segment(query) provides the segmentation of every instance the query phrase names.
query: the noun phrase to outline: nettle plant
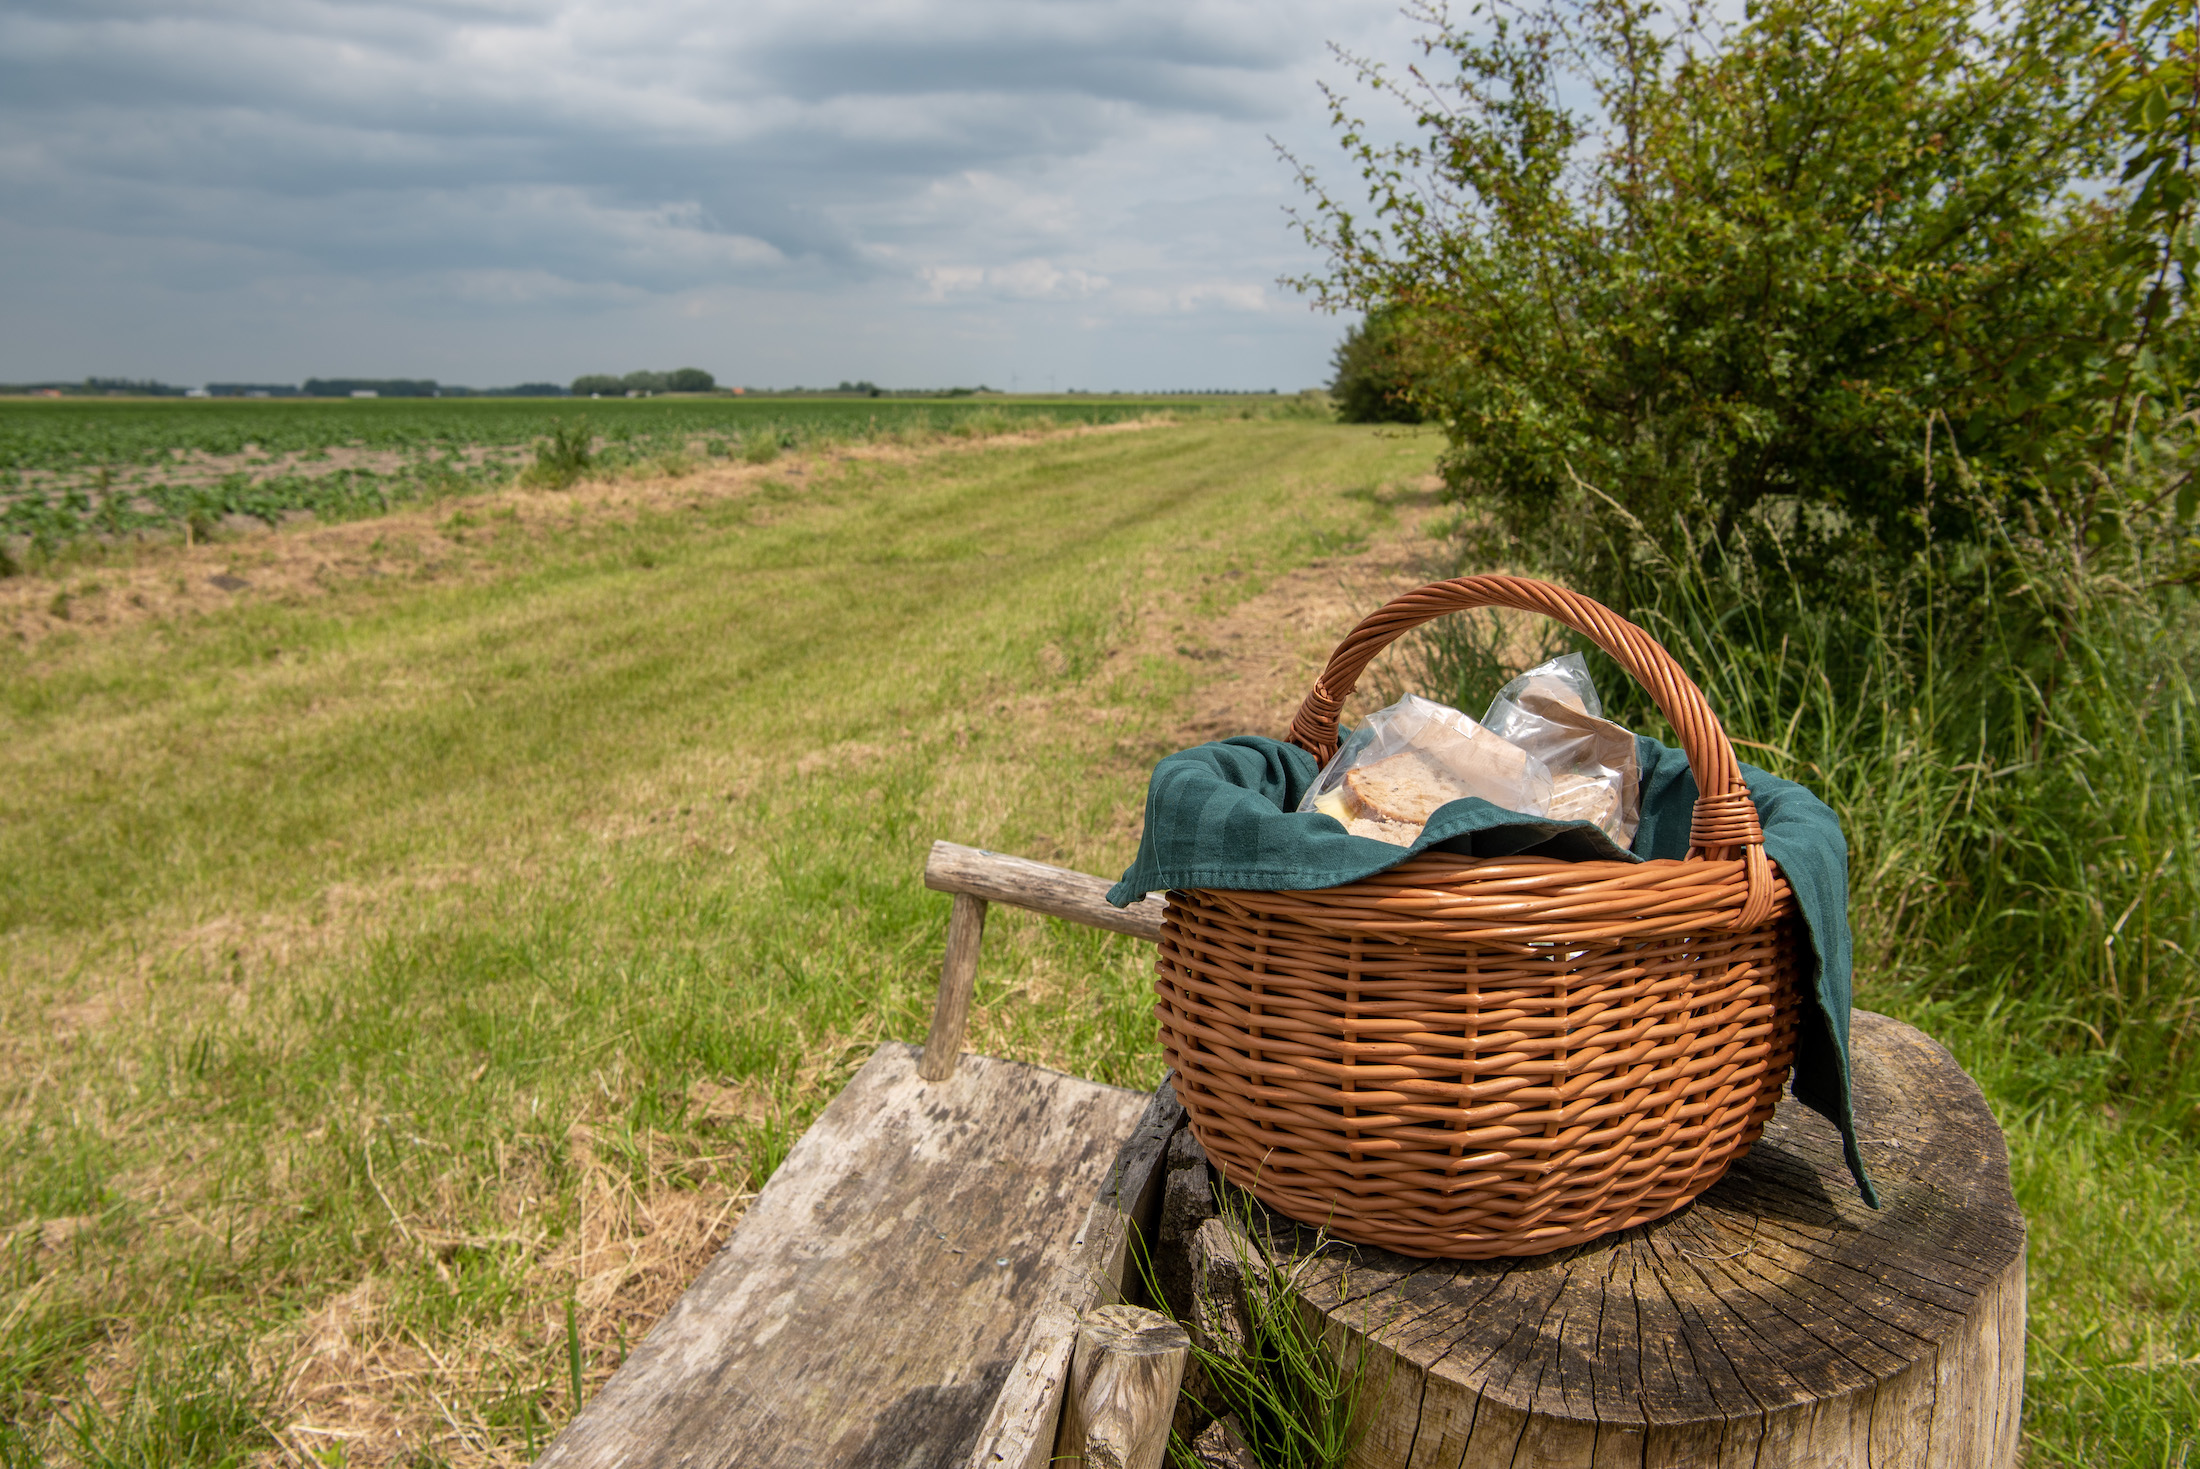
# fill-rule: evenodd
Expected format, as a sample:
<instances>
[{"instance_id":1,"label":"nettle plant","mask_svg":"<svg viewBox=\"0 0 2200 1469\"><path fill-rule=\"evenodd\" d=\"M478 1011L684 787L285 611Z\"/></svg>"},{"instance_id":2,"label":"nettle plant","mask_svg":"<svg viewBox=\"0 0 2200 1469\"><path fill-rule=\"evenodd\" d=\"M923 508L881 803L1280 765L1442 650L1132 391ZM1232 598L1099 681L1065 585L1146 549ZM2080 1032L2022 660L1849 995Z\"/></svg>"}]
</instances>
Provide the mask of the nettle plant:
<instances>
[{"instance_id":1,"label":"nettle plant","mask_svg":"<svg viewBox=\"0 0 2200 1469\"><path fill-rule=\"evenodd\" d=\"M1498 0L1459 15L1424 3L1421 62L1400 75L1352 58L1362 93L1401 104L1412 125L1403 142L1386 140L1336 91L1330 103L1365 205L1300 164L1313 203L1300 222L1330 265L1296 283L1333 308L1378 311L1405 338L1415 404L1448 432L1447 482L1515 556L1523 552L1623 605L1654 558L1752 539L1791 567L1867 579L1931 542L1975 538L1977 518L2048 503L2087 536L2112 535L2128 507L2115 475L2136 461L2186 466L2148 483L2189 502L2188 411L2195 338L2181 328L2191 259L2192 41L2180 10L2029 0L1776 0L1726 23L1707 6L1658 0ZM1966 466L1967 493L1948 492L1956 457Z\"/></svg>"}]
</instances>

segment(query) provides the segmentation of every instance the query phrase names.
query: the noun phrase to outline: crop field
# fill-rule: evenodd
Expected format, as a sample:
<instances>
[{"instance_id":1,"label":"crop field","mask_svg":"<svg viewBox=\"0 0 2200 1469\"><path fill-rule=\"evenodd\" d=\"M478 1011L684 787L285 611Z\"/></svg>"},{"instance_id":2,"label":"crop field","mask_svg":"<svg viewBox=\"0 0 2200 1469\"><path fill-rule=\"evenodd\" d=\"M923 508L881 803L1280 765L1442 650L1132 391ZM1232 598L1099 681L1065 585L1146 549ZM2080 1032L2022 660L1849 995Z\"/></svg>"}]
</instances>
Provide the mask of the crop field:
<instances>
[{"instance_id":1,"label":"crop field","mask_svg":"<svg viewBox=\"0 0 2200 1469\"><path fill-rule=\"evenodd\" d=\"M0 400L0 555L17 562L43 560L75 545L154 535L202 536L234 516L275 524L303 513L330 520L380 513L395 505L491 487L540 463L546 443L565 456L550 472L568 480L575 472L677 474L708 459L767 460L786 450L829 443L991 434L1037 424L1107 424L1151 416L1266 415L1295 405L1290 398L1067 397L938 399L779 398L259 400Z\"/></svg>"}]
</instances>

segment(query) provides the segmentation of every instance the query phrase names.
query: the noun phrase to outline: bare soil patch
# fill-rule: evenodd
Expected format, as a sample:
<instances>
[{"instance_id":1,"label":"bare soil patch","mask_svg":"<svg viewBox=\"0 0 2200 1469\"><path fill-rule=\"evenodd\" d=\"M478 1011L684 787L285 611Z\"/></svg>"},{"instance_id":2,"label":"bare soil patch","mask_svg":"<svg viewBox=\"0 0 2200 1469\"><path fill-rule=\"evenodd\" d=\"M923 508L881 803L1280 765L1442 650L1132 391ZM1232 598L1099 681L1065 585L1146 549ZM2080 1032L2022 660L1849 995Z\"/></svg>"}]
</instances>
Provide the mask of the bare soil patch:
<instances>
[{"instance_id":1,"label":"bare soil patch","mask_svg":"<svg viewBox=\"0 0 2200 1469\"><path fill-rule=\"evenodd\" d=\"M1427 528L1435 518L1440 481L1432 475L1400 492L1395 523L1349 554L1319 559L1286 574L1217 617L1169 625L1158 618L1133 656L1156 652L1193 661L1205 670L1179 734L1184 745L1245 734L1285 737L1292 718L1334 648L1361 619L1394 596L1452 573ZM1398 653L1385 653L1350 706L1355 712L1382 707L1399 678Z\"/></svg>"}]
</instances>

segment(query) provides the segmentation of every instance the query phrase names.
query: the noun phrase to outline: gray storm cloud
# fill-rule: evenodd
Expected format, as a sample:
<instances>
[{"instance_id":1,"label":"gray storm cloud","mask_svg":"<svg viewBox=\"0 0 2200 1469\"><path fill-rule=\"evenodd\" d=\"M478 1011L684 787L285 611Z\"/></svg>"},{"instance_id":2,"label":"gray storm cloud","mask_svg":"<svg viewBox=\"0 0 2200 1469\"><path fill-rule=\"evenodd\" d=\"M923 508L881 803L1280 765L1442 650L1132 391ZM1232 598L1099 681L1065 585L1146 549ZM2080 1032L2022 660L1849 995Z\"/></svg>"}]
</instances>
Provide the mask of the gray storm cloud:
<instances>
[{"instance_id":1,"label":"gray storm cloud","mask_svg":"<svg viewBox=\"0 0 2200 1469\"><path fill-rule=\"evenodd\" d=\"M912 381L1043 371L1091 386L1191 383L1295 387L1316 379L1335 328L1273 283L1309 262L1280 215L1293 193L1265 138L1319 146L1322 40L1395 45L1399 24L1381 5L1057 0L958 4L236 3L13 5L0 13L0 233L13 265L2 298L17 326L0 352L4 374L438 371L447 376L546 375L726 344L714 366L731 377L913 375Z\"/></svg>"}]
</instances>

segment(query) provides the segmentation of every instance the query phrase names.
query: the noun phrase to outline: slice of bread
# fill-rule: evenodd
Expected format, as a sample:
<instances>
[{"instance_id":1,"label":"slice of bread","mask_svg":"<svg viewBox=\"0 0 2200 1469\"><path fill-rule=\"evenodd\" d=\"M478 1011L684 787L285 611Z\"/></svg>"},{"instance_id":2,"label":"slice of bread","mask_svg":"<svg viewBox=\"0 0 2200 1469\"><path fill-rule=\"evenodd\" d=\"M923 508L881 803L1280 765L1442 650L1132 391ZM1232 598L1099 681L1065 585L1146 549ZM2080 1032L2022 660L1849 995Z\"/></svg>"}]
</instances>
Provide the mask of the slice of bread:
<instances>
[{"instance_id":1,"label":"slice of bread","mask_svg":"<svg viewBox=\"0 0 2200 1469\"><path fill-rule=\"evenodd\" d=\"M1346 830L1353 835L1373 839L1400 846L1410 846L1422 830L1421 825L1382 820L1377 818L1357 817L1346 822Z\"/></svg>"},{"instance_id":2,"label":"slice of bread","mask_svg":"<svg viewBox=\"0 0 2200 1469\"><path fill-rule=\"evenodd\" d=\"M1475 793L1467 780L1425 749L1413 748L1348 772L1345 785L1365 813L1383 821L1422 826L1439 806Z\"/></svg>"},{"instance_id":3,"label":"slice of bread","mask_svg":"<svg viewBox=\"0 0 2200 1469\"><path fill-rule=\"evenodd\" d=\"M1613 782L1586 775L1569 773L1554 775L1550 816L1558 820L1594 822L1618 839L1617 825L1620 814L1620 793Z\"/></svg>"},{"instance_id":4,"label":"slice of bread","mask_svg":"<svg viewBox=\"0 0 2200 1469\"><path fill-rule=\"evenodd\" d=\"M1344 785L1365 815L1422 826L1442 804L1468 797L1479 797L1510 809L1538 810L1547 798L1541 790L1530 791L1530 757L1518 747L1485 732L1471 739L1438 725L1421 732L1405 750L1348 772Z\"/></svg>"}]
</instances>

